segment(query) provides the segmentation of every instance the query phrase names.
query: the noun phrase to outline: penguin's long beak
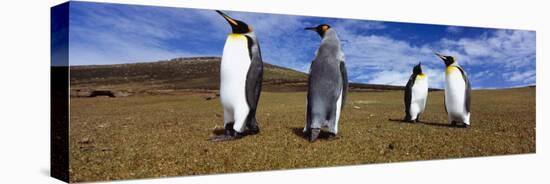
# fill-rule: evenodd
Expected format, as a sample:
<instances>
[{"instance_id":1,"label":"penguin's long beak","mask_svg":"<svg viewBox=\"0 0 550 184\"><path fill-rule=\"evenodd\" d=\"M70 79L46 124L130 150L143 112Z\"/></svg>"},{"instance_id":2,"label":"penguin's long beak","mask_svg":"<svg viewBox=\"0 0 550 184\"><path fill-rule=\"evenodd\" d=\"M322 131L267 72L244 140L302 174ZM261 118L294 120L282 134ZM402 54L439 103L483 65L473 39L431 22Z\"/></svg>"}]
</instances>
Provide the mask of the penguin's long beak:
<instances>
[{"instance_id":1,"label":"penguin's long beak","mask_svg":"<svg viewBox=\"0 0 550 184\"><path fill-rule=\"evenodd\" d=\"M238 23L233 19L224 13L218 10L216 10L216 12L226 19L227 22L233 26L238 26Z\"/></svg>"},{"instance_id":2,"label":"penguin's long beak","mask_svg":"<svg viewBox=\"0 0 550 184\"><path fill-rule=\"evenodd\" d=\"M307 27L303 30L316 30L316 27Z\"/></svg>"},{"instance_id":3,"label":"penguin's long beak","mask_svg":"<svg viewBox=\"0 0 550 184\"><path fill-rule=\"evenodd\" d=\"M434 54L443 60L445 60L445 56L439 53L436 53Z\"/></svg>"}]
</instances>

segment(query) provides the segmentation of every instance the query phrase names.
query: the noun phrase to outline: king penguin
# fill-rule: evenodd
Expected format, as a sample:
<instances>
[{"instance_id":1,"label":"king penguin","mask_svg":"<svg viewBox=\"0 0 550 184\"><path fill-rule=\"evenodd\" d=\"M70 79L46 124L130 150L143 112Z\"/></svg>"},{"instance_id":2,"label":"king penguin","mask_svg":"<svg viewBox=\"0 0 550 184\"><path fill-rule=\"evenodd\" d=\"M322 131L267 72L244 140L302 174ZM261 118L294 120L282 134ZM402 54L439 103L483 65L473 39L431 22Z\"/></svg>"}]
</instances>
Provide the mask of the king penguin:
<instances>
[{"instance_id":1,"label":"king penguin","mask_svg":"<svg viewBox=\"0 0 550 184\"><path fill-rule=\"evenodd\" d=\"M404 101L405 99L405 111L406 115L405 117L405 121L414 122L420 122L420 114L424 112L427 99L428 95L428 79L426 75L422 72L421 63L420 63L413 68L413 72L408 81L406 85L405 94Z\"/></svg>"},{"instance_id":2,"label":"king penguin","mask_svg":"<svg viewBox=\"0 0 550 184\"><path fill-rule=\"evenodd\" d=\"M230 24L232 31L228 36L226 40L221 61L220 72L220 98L224 114L224 135L213 139L217 141L232 140L243 137L246 128L252 134L259 133L258 123L256 119L256 112L262 86L263 72L263 62L261 56L260 47L255 35L251 27L243 22L232 18L220 11L216 11Z\"/></svg>"},{"instance_id":3,"label":"king penguin","mask_svg":"<svg viewBox=\"0 0 550 184\"><path fill-rule=\"evenodd\" d=\"M306 136L309 136L309 141L313 142L318 138L321 128L328 127L329 131L329 138L336 138L338 131L338 126L340 114L345 102L348 86L348 81L347 72L344 60L344 54L341 48L340 41L335 30L331 29L330 25L322 24L316 27L309 27L304 29L314 31L318 33L322 40L310 67L308 83L307 104L306 124L303 131Z\"/></svg>"},{"instance_id":4,"label":"king penguin","mask_svg":"<svg viewBox=\"0 0 550 184\"><path fill-rule=\"evenodd\" d=\"M443 60L446 66L445 79L446 79L445 86L445 108L448 115L448 119L451 125L465 128L470 126L470 105L471 89L469 80L465 71L462 67L459 66L456 60L453 56L448 56L437 53L436 54L439 58Z\"/></svg>"}]
</instances>

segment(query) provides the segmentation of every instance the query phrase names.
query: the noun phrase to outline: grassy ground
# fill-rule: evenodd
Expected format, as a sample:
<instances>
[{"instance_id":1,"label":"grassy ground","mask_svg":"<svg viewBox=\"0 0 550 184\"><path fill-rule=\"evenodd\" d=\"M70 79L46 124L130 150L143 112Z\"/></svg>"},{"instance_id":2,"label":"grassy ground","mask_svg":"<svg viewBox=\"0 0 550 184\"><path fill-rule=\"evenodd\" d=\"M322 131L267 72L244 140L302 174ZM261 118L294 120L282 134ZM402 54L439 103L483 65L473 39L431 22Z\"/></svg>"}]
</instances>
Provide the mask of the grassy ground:
<instances>
[{"instance_id":1,"label":"grassy ground","mask_svg":"<svg viewBox=\"0 0 550 184\"><path fill-rule=\"evenodd\" d=\"M339 139L328 141L323 139L311 144L301 137L305 116L305 93L263 93L260 102L258 116L261 130L260 134L229 142L214 143L206 140L219 132L223 125L222 111L218 99L204 100L209 94L169 95L161 96L136 96L124 98L71 98L70 151L70 173L72 181L87 181L204 174L345 165L435 159L527 153L535 153L535 88L521 88L523 89L474 91L472 98L472 126L468 129L448 128L443 103L443 92L430 92L426 112L422 117L426 124L411 124L388 120L403 118L402 91L351 93L341 118Z\"/></svg>"}]
</instances>

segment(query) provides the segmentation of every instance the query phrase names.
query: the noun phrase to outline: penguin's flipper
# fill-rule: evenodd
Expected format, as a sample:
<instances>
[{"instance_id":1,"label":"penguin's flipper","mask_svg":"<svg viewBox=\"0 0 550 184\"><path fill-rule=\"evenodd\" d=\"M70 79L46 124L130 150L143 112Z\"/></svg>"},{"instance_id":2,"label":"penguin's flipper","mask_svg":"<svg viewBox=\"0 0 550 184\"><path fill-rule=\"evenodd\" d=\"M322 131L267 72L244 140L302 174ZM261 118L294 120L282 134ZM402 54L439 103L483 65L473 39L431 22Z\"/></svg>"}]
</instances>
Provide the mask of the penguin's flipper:
<instances>
[{"instance_id":1,"label":"penguin's flipper","mask_svg":"<svg viewBox=\"0 0 550 184\"><path fill-rule=\"evenodd\" d=\"M446 105L446 98L445 93L443 93L444 97L444 102L445 112L448 113Z\"/></svg>"},{"instance_id":2,"label":"penguin's flipper","mask_svg":"<svg viewBox=\"0 0 550 184\"><path fill-rule=\"evenodd\" d=\"M348 79L347 70L344 62L342 60L340 63L340 71L342 78L343 87L342 92L343 93L342 96L341 109L343 108L345 103L348 89Z\"/></svg>"},{"instance_id":3,"label":"penguin's flipper","mask_svg":"<svg viewBox=\"0 0 550 184\"><path fill-rule=\"evenodd\" d=\"M327 139L328 140L335 140L340 138L340 136L337 136L339 135L333 133L329 133L329 135Z\"/></svg>"},{"instance_id":4,"label":"penguin's flipper","mask_svg":"<svg viewBox=\"0 0 550 184\"><path fill-rule=\"evenodd\" d=\"M461 72L463 80L464 78L466 88L465 91L465 108L467 112L470 112L470 104L471 98L470 100L471 94L471 87L470 82L463 68L459 67L457 67Z\"/></svg>"},{"instance_id":5,"label":"penguin's flipper","mask_svg":"<svg viewBox=\"0 0 550 184\"><path fill-rule=\"evenodd\" d=\"M410 121L410 116L411 118L410 112L410 108L412 97L412 88L414 84L416 79L416 75L414 74L412 75L411 75L405 87L405 96L404 94L405 110L406 114L405 121Z\"/></svg>"},{"instance_id":6,"label":"penguin's flipper","mask_svg":"<svg viewBox=\"0 0 550 184\"><path fill-rule=\"evenodd\" d=\"M263 62L261 57L261 53L259 45L252 37L246 36L248 42L248 46L249 54L251 62L249 69L247 73L246 82L245 92L247 103L250 109L249 114L247 118L247 127L250 128L256 129L258 128L255 116L256 111L262 87L263 73Z\"/></svg>"},{"instance_id":7,"label":"penguin's flipper","mask_svg":"<svg viewBox=\"0 0 550 184\"><path fill-rule=\"evenodd\" d=\"M310 66L310 68L308 74L308 87L306 99L306 124L305 128L306 132L311 132L310 130L312 122L312 116L311 118L312 109L312 105L310 102L312 97L311 93L312 85L312 79L311 75L313 64L313 62Z\"/></svg>"}]
</instances>

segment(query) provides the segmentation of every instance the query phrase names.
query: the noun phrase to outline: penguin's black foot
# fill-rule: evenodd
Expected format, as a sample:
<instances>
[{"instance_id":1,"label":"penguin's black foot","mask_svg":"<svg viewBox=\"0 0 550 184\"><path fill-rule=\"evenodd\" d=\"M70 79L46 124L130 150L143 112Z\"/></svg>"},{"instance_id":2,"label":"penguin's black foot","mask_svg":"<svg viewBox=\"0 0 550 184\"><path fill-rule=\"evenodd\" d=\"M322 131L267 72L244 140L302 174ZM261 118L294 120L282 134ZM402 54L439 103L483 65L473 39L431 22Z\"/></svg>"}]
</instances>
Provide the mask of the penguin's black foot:
<instances>
[{"instance_id":1,"label":"penguin's black foot","mask_svg":"<svg viewBox=\"0 0 550 184\"><path fill-rule=\"evenodd\" d=\"M328 140L335 140L341 138L336 134L331 132L330 134L329 132L329 135L327 139Z\"/></svg>"},{"instance_id":2,"label":"penguin's black foot","mask_svg":"<svg viewBox=\"0 0 550 184\"><path fill-rule=\"evenodd\" d=\"M451 124L452 127L463 128L467 128L471 126L467 124L462 122L452 121Z\"/></svg>"},{"instance_id":3,"label":"penguin's black foot","mask_svg":"<svg viewBox=\"0 0 550 184\"><path fill-rule=\"evenodd\" d=\"M315 142L318 137L320 133L320 129L319 128L315 128L310 130L309 138L309 142Z\"/></svg>"},{"instance_id":4,"label":"penguin's black foot","mask_svg":"<svg viewBox=\"0 0 550 184\"><path fill-rule=\"evenodd\" d=\"M249 133L250 135L254 135L259 133L260 131L259 127L256 125L248 127Z\"/></svg>"},{"instance_id":5,"label":"penguin's black foot","mask_svg":"<svg viewBox=\"0 0 550 184\"><path fill-rule=\"evenodd\" d=\"M241 138L243 135L242 133L236 132L233 128L234 123L232 121L231 123L227 123L224 128L224 133L225 134L221 135L214 136L208 139L213 142L218 142L234 140Z\"/></svg>"},{"instance_id":6,"label":"penguin's black foot","mask_svg":"<svg viewBox=\"0 0 550 184\"><path fill-rule=\"evenodd\" d=\"M244 135L243 133L236 132L236 130L233 136L235 139L239 139L245 136Z\"/></svg>"},{"instance_id":7,"label":"penguin's black foot","mask_svg":"<svg viewBox=\"0 0 550 184\"><path fill-rule=\"evenodd\" d=\"M307 138L308 138L310 134L310 130L309 129L305 129L307 130L303 131L302 137Z\"/></svg>"},{"instance_id":8,"label":"penguin's black foot","mask_svg":"<svg viewBox=\"0 0 550 184\"><path fill-rule=\"evenodd\" d=\"M235 140L235 137L227 135L216 135L218 136L214 136L209 139L210 141L215 142L221 142L226 141Z\"/></svg>"},{"instance_id":9,"label":"penguin's black foot","mask_svg":"<svg viewBox=\"0 0 550 184\"><path fill-rule=\"evenodd\" d=\"M470 125L463 123L461 123L456 126L459 128L469 128L470 126Z\"/></svg>"},{"instance_id":10,"label":"penguin's black foot","mask_svg":"<svg viewBox=\"0 0 550 184\"><path fill-rule=\"evenodd\" d=\"M456 121L452 121L451 124L451 126L456 127L457 126L457 122Z\"/></svg>"},{"instance_id":11,"label":"penguin's black foot","mask_svg":"<svg viewBox=\"0 0 550 184\"><path fill-rule=\"evenodd\" d=\"M233 128L234 123L227 123L224 128L225 129L224 131L224 135L228 136L232 136L234 133L235 132Z\"/></svg>"},{"instance_id":12,"label":"penguin's black foot","mask_svg":"<svg viewBox=\"0 0 550 184\"><path fill-rule=\"evenodd\" d=\"M219 135L211 137L209 140L213 142L217 142L230 141L239 139L243 137L243 134L238 132L234 131L233 135Z\"/></svg>"}]
</instances>

